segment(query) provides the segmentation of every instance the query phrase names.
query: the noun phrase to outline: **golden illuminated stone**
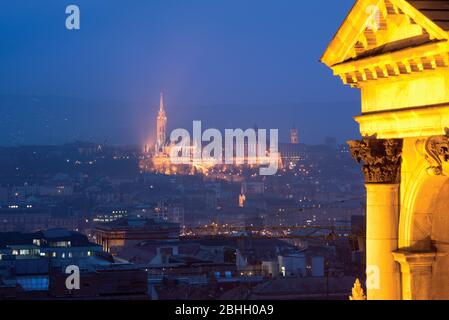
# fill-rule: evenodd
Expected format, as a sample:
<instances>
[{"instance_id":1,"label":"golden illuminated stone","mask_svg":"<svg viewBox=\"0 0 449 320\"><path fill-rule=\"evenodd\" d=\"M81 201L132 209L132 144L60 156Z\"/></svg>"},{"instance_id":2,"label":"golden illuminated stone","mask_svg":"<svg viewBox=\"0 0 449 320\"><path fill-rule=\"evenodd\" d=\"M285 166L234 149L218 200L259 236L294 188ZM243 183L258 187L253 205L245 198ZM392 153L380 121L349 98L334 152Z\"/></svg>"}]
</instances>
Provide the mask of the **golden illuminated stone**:
<instances>
[{"instance_id":1,"label":"golden illuminated stone","mask_svg":"<svg viewBox=\"0 0 449 320\"><path fill-rule=\"evenodd\" d=\"M321 60L345 83L361 90L361 114L355 117L360 129L363 140L350 142L352 153L356 160L363 164L366 178L367 202L367 299L449 299L449 207L449 137L449 1L383 0L358 0L329 45ZM387 150L383 150L386 141L401 141L400 158L384 158Z\"/></svg>"},{"instance_id":2,"label":"golden illuminated stone","mask_svg":"<svg viewBox=\"0 0 449 320\"><path fill-rule=\"evenodd\" d=\"M350 296L350 300L366 300L366 296L363 289L359 279L357 278L352 289L352 295Z\"/></svg>"}]
</instances>

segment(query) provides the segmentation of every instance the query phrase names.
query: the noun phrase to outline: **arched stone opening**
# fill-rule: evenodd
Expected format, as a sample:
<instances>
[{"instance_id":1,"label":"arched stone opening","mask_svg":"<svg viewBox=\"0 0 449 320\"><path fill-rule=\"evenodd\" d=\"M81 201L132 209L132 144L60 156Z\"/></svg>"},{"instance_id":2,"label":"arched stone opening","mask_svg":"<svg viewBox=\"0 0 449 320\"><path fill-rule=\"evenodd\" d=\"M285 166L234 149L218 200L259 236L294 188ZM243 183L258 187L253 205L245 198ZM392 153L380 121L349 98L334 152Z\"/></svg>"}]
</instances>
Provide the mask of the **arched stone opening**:
<instances>
[{"instance_id":1,"label":"arched stone opening","mask_svg":"<svg viewBox=\"0 0 449 320\"><path fill-rule=\"evenodd\" d=\"M400 250L395 255L396 260L401 264L402 282L402 299L449 299L449 292L447 284L449 280L449 234L446 230L449 230L449 177L442 175L429 176L428 169L423 167L414 177L411 187L407 189L401 214L399 235L400 241L399 246Z\"/></svg>"},{"instance_id":2,"label":"arched stone opening","mask_svg":"<svg viewBox=\"0 0 449 320\"><path fill-rule=\"evenodd\" d=\"M445 182L440 191L433 206L434 210L432 222L431 237L432 245L436 250L436 259L433 268L432 275L431 290L432 288L431 297L433 299L449 299L449 289L447 285L449 282L449 204L449 179L445 179Z\"/></svg>"}]
</instances>

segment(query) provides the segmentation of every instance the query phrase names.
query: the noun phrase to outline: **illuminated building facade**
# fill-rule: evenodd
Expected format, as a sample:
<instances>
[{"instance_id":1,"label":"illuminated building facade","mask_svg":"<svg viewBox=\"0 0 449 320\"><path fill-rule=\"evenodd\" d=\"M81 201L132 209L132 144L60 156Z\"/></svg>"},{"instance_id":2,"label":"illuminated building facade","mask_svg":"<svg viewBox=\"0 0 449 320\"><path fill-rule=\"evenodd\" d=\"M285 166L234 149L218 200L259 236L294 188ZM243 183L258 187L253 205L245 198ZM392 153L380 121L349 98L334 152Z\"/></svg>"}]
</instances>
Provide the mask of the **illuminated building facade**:
<instances>
[{"instance_id":1,"label":"illuminated building facade","mask_svg":"<svg viewBox=\"0 0 449 320\"><path fill-rule=\"evenodd\" d=\"M129 216L106 224L96 226L94 232L96 243L101 246L105 252L114 253L121 248L127 245L149 240L170 240L179 238L180 230L180 224L134 216Z\"/></svg>"},{"instance_id":2,"label":"illuminated building facade","mask_svg":"<svg viewBox=\"0 0 449 320\"><path fill-rule=\"evenodd\" d=\"M233 164L225 163L224 160L226 156L225 148L221 145L221 161L217 161L212 158L203 157L203 149L208 146L208 142L202 141L197 145L195 138L189 141L190 145L183 146L182 156L172 162L172 151L176 151L176 143L169 141L167 134L167 116L165 110L163 94L161 93L156 129L156 140L153 153L149 152L148 144L144 146L144 155L140 160L139 165L141 172L156 172L169 175L174 174L195 174L197 173L208 174L211 168L215 167L219 167L226 171L225 167L239 167L248 166L252 168L278 163L282 162L279 156L270 152L267 144L260 144L259 137L259 132L257 128L245 131L243 135L239 136L238 132L233 136L231 138L234 143L232 152ZM200 131L200 140L203 134Z\"/></svg>"},{"instance_id":3,"label":"illuminated building facade","mask_svg":"<svg viewBox=\"0 0 449 320\"><path fill-rule=\"evenodd\" d=\"M299 136L298 129L295 127L293 127L290 131L290 143L293 144L299 144Z\"/></svg>"},{"instance_id":4,"label":"illuminated building facade","mask_svg":"<svg viewBox=\"0 0 449 320\"><path fill-rule=\"evenodd\" d=\"M358 0L331 42L322 59L344 83L361 90L362 114L356 117L363 140L349 142L353 157L362 164L366 180L367 202L366 214L367 278L367 298L371 300L384 299L449 299L449 245L449 204L447 200L449 193L449 1L381 0Z\"/></svg>"}]
</instances>

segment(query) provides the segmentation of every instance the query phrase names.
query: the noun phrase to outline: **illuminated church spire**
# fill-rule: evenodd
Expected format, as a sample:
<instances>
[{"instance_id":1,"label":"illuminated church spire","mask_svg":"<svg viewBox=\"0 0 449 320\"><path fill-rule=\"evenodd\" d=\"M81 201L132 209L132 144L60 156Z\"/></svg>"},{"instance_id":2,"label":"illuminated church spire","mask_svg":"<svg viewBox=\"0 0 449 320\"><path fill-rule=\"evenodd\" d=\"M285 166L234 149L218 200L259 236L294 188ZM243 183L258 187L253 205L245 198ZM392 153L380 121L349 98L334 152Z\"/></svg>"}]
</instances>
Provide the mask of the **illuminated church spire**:
<instances>
[{"instance_id":1,"label":"illuminated church spire","mask_svg":"<svg viewBox=\"0 0 449 320\"><path fill-rule=\"evenodd\" d=\"M158 115L157 120L157 131L156 148L156 152L162 152L163 147L166 142L166 135L167 117L165 112L164 105L163 93L161 93L160 96L160 102Z\"/></svg>"},{"instance_id":2,"label":"illuminated church spire","mask_svg":"<svg viewBox=\"0 0 449 320\"><path fill-rule=\"evenodd\" d=\"M298 130L294 125L290 131L290 143L293 144L299 144L299 135Z\"/></svg>"},{"instance_id":3,"label":"illuminated church spire","mask_svg":"<svg viewBox=\"0 0 449 320\"><path fill-rule=\"evenodd\" d=\"M160 106L159 113L159 114L164 113L165 115L164 104L163 98L163 94L161 91L160 96L160 101L159 108Z\"/></svg>"}]
</instances>

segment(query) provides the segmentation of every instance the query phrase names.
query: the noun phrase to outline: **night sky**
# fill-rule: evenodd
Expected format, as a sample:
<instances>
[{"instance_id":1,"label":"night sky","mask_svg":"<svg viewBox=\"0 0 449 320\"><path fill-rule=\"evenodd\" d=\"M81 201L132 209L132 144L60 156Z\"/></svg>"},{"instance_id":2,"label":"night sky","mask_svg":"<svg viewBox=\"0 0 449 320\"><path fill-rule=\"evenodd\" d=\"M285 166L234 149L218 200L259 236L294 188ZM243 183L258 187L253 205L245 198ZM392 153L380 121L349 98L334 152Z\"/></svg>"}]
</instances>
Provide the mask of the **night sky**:
<instances>
[{"instance_id":1,"label":"night sky","mask_svg":"<svg viewBox=\"0 0 449 320\"><path fill-rule=\"evenodd\" d=\"M294 124L299 128L301 142L320 143L328 136L335 136L340 142L358 136L357 127L352 117L359 113L359 91L344 86L319 60L327 45L353 4L353 0L302 1L298 0L61 0L17 1L0 0L0 145L41 144L65 143L75 140L107 141L116 144L141 143L153 134L160 90L165 93L170 128L183 127L191 129L192 120L202 120L205 127L228 128L248 128L257 125L262 128L279 128L282 140L286 139L290 127ZM81 11L81 30L68 31L65 27L65 7L70 4L77 4Z\"/></svg>"}]
</instances>

